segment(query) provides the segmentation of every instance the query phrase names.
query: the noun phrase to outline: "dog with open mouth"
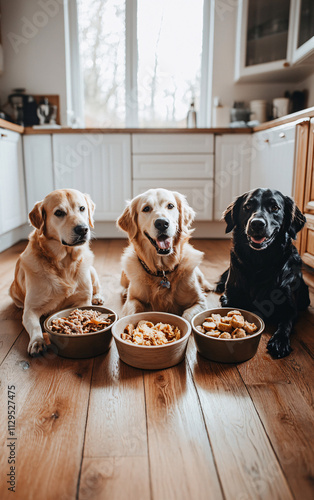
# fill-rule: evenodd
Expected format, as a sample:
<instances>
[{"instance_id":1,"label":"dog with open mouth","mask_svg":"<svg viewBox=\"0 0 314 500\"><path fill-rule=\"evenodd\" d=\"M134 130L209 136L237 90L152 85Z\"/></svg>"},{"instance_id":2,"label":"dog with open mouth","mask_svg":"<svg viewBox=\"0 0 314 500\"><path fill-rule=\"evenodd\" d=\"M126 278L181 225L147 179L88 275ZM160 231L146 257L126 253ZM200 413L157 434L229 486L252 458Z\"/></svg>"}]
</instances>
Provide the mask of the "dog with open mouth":
<instances>
[{"instance_id":1,"label":"dog with open mouth","mask_svg":"<svg viewBox=\"0 0 314 500\"><path fill-rule=\"evenodd\" d=\"M28 351L30 355L37 355L46 350L40 322L40 317L70 307L77 307L103 303L97 273L93 266L93 254L89 248L90 229L93 225L93 216L95 205L88 195L73 189L61 189L52 192L46 196L44 200L36 203L29 215L30 221L34 228L29 238L28 245L17 261L14 280L9 292L14 302L18 307L23 308L23 324L30 337Z\"/></svg>"},{"instance_id":2,"label":"dog with open mouth","mask_svg":"<svg viewBox=\"0 0 314 500\"><path fill-rule=\"evenodd\" d=\"M199 268L204 254L195 249L188 243L192 231L190 227L196 213L188 204L185 197L179 193L161 189L151 189L133 199L127 206L117 222L118 227L128 233L129 239L129 245L122 258L122 272L121 281L126 299L122 314L127 315L148 310L162 311L182 315L186 319L190 321L194 315L206 308L206 297L204 292L211 288Z\"/></svg>"},{"instance_id":3,"label":"dog with open mouth","mask_svg":"<svg viewBox=\"0 0 314 500\"><path fill-rule=\"evenodd\" d=\"M231 251L230 267L221 277L216 289L217 292L224 292L220 299L222 306L247 309L277 324L277 330L268 342L268 350L274 358L281 358L291 353L290 335L299 311L305 310L310 304L308 288L303 279L301 268L302 262L297 250L292 242L307 221L292 199L275 190L260 188L240 196L228 206L223 216L227 224L226 233L233 231L233 247Z\"/></svg>"}]
</instances>

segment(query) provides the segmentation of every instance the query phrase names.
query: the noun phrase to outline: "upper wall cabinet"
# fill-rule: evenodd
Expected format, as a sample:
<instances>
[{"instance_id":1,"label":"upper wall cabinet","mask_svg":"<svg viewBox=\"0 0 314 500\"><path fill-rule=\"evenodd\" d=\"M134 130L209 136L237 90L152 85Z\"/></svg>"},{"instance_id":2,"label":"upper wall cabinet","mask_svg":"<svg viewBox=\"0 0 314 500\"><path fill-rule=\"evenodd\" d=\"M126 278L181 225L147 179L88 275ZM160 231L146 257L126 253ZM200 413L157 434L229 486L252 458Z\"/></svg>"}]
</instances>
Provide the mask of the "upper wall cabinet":
<instances>
[{"instance_id":1,"label":"upper wall cabinet","mask_svg":"<svg viewBox=\"0 0 314 500\"><path fill-rule=\"evenodd\" d=\"M292 63L298 63L306 60L312 63L314 62L314 4L313 0L297 0L295 21L293 41Z\"/></svg>"},{"instance_id":2,"label":"upper wall cabinet","mask_svg":"<svg viewBox=\"0 0 314 500\"><path fill-rule=\"evenodd\" d=\"M313 34L314 4L313 0L240 0L238 7L235 80L255 82L272 81L297 81L313 72L313 66L310 59L314 49Z\"/></svg>"}]
</instances>

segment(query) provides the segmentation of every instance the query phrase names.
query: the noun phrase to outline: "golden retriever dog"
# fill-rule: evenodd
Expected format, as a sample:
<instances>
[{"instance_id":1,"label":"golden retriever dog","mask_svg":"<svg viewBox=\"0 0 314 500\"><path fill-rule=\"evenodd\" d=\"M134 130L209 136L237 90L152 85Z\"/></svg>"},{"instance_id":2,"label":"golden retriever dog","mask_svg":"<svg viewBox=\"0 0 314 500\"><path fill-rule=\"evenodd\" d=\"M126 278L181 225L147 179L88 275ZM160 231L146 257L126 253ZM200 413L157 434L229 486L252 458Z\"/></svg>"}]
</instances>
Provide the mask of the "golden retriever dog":
<instances>
[{"instance_id":1,"label":"golden retriever dog","mask_svg":"<svg viewBox=\"0 0 314 500\"><path fill-rule=\"evenodd\" d=\"M30 235L28 245L17 261L14 280L9 292L16 305L24 309L22 321L24 326L30 337L28 351L31 356L46 350L46 345L43 338L40 321L40 317L68 307L81 306L104 303L101 296L98 277L95 270L92 266L93 260L93 254L89 247L90 229L93 225L93 215L95 206L89 196L73 189L63 189L54 191L47 195L43 201L37 202L28 217L35 229Z\"/></svg>"},{"instance_id":2,"label":"golden retriever dog","mask_svg":"<svg viewBox=\"0 0 314 500\"><path fill-rule=\"evenodd\" d=\"M129 234L129 245L122 256L122 272L121 281L126 299L122 314L127 315L147 310L164 311L180 315L190 321L194 315L206 308L206 299L204 290L208 291L210 288L198 266L202 262L203 253L195 249L188 243L192 231L190 227L196 213L188 204L184 196L177 192L172 192L165 189L151 189L134 198L127 206L117 222L117 226Z\"/></svg>"}]
</instances>

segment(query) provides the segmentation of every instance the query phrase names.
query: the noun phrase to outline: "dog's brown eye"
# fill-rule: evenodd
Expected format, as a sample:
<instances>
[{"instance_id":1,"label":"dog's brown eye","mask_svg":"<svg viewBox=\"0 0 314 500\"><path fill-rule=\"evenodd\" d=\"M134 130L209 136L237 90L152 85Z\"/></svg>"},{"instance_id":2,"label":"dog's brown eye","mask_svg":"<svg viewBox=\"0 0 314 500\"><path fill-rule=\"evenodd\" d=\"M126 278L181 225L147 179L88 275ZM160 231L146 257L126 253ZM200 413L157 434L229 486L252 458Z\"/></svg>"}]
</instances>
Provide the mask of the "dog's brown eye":
<instances>
[{"instance_id":1,"label":"dog's brown eye","mask_svg":"<svg viewBox=\"0 0 314 500\"><path fill-rule=\"evenodd\" d=\"M65 212L61 210L55 210L57 211L53 214L57 217L62 217L66 215L66 212Z\"/></svg>"},{"instance_id":2,"label":"dog's brown eye","mask_svg":"<svg viewBox=\"0 0 314 500\"><path fill-rule=\"evenodd\" d=\"M271 207L271 211L274 212L278 212L279 208L278 205L274 205Z\"/></svg>"},{"instance_id":3,"label":"dog's brown eye","mask_svg":"<svg viewBox=\"0 0 314 500\"><path fill-rule=\"evenodd\" d=\"M251 205L249 204L247 204L243 206L243 208L245 211L249 211L251 209Z\"/></svg>"},{"instance_id":4,"label":"dog's brown eye","mask_svg":"<svg viewBox=\"0 0 314 500\"><path fill-rule=\"evenodd\" d=\"M168 209L173 209L174 207L175 206L171 203L170 202L167 206Z\"/></svg>"},{"instance_id":5,"label":"dog's brown eye","mask_svg":"<svg viewBox=\"0 0 314 500\"><path fill-rule=\"evenodd\" d=\"M85 206L81 206L80 209L81 212L85 211Z\"/></svg>"},{"instance_id":6,"label":"dog's brown eye","mask_svg":"<svg viewBox=\"0 0 314 500\"><path fill-rule=\"evenodd\" d=\"M151 209L151 207L149 206L145 206L142 211L145 212L149 212Z\"/></svg>"}]
</instances>

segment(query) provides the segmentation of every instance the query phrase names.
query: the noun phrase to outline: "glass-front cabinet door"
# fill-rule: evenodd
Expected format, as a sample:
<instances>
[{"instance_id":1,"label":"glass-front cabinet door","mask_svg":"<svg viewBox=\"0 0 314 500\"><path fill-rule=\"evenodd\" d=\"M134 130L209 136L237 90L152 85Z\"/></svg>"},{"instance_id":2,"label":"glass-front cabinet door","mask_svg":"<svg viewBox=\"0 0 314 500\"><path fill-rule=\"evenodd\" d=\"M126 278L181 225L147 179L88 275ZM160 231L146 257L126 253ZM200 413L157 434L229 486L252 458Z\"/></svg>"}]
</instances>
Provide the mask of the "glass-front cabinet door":
<instances>
[{"instance_id":1,"label":"glass-front cabinet door","mask_svg":"<svg viewBox=\"0 0 314 500\"><path fill-rule=\"evenodd\" d=\"M295 27L294 31L293 52L292 61L295 62L306 60L311 54L314 54L314 0L297 0L296 6Z\"/></svg>"},{"instance_id":2,"label":"glass-front cabinet door","mask_svg":"<svg viewBox=\"0 0 314 500\"><path fill-rule=\"evenodd\" d=\"M238 10L238 28L236 72L236 80L244 76L267 73L289 67L291 46L292 40L291 36L293 24L292 14L295 3L295 0L240 0Z\"/></svg>"}]
</instances>

